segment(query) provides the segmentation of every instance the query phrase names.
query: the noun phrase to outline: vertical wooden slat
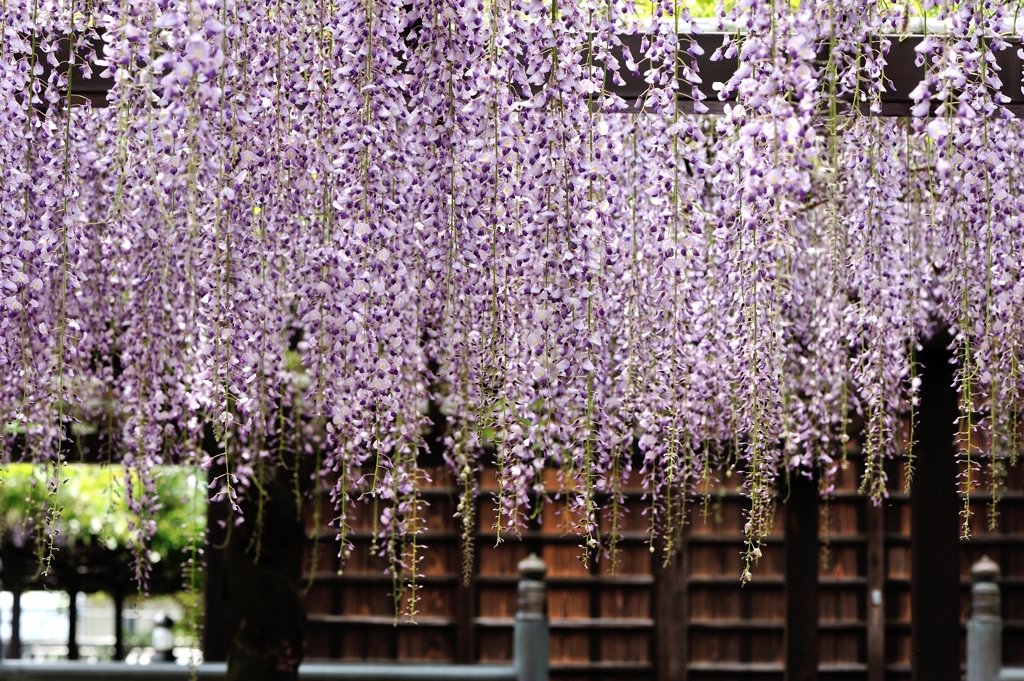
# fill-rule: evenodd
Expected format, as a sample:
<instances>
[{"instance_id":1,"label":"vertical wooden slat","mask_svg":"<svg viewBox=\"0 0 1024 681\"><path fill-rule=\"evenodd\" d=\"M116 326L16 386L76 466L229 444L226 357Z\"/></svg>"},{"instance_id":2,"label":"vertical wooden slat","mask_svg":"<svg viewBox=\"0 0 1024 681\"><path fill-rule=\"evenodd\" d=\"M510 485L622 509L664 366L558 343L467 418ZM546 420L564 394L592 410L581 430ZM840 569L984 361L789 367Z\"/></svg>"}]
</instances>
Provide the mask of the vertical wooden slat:
<instances>
[{"instance_id":1,"label":"vertical wooden slat","mask_svg":"<svg viewBox=\"0 0 1024 681\"><path fill-rule=\"evenodd\" d=\"M755 619L754 599L755 595L751 589L744 589L741 587L738 591L739 619L745 622L750 621ZM737 632L738 643L736 652L738 652L737 661L743 663L750 663L754 660L752 640L755 632L747 631Z\"/></svg>"},{"instance_id":2,"label":"vertical wooden slat","mask_svg":"<svg viewBox=\"0 0 1024 681\"><path fill-rule=\"evenodd\" d=\"M588 586L587 595L589 602L589 615L591 619L596 621L601 619L600 587L599 583L595 582ZM602 659L602 636L600 631L592 628L590 632L589 649L590 662L599 663ZM596 580L601 574L595 559L595 552L589 551L588 567L591 579Z\"/></svg>"},{"instance_id":3,"label":"vertical wooden slat","mask_svg":"<svg viewBox=\"0 0 1024 681\"><path fill-rule=\"evenodd\" d=\"M954 371L948 346L950 338L945 332L927 342L919 356L922 367L921 399L916 432L918 439L911 493L911 655L912 677L914 681L958 681L960 677L960 636L959 613L960 602L958 526L958 500L956 491L957 419L959 412L957 391L952 387Z\"/></svg>"},{"instance_id":4,"label":"vertical wooden slat","mask_svg":"<svg viewBox=\"0 0 1024 681\"><path fill-rule=\"evenodd\" d=\"M117 586L112 594L114 605L114 635L115 639L113 656L115 661L120 661L124 660L123 623L124 591L122 587Z\"/></svg>"},{"instance_id":5,"label":"vertical wooden slat","mask_svg":"<svg viewBox=\"0 0 1024 681\"><path fill-rule=\"evenodd\" d=\"M785 633L785 681L817 681L820 650L818 632L819 618L818 569L819 557L818 524L818 491L816 482L803 476L791 475L789 497L785 504L786 581L785 586L786 610Z\"/></svg>"},{"instance_id":6,"label":"vertical wooden slat","mask_svg":"<svg viewBox=\"0 0 1024 681\"><path fill-rule=\"evenodd\" d=\"M885 671L885 608L884 595L885 573L885 535L884 508L867 499L867 597L866 614L868 681L884 681Z\"/></svg>"},{"instance_id":7,"label":"vertical wooden slat","mask_svg":"<svg viewBox=\"0 0 1024 681\"><path fill-rule=\"evenodd\" d=\"M691 556L689 549L689 525L683 527L682 553L678 561L678 573L676 577L678 584L678 601L680 605L680 611L678 615L678 630L676 634L677 639L675 651L673 658L674 664L673 670L678 672L676 677L682 681L688 681L688 666L690 646L688 625L691 615L690 610L689 577L691 570L690 562ZM658 598L657 591L653 591L652 596Z\"/></svg>"},{"instance_id":8,"label":"vertical wooden slat","mask_svg":"<svg viewBox=\"0 0 1024 681\"><path fill-rule=\"evenodd\" d=\"M12 593L12 610L11 635L7 653L8 659L21 659L21 646L20 628L21 614L21 596L23 588L23 574L24 566L21 556L16 553L12 552L7 562L8 567L7 574L10 575L8 587Z\"/></svg>"},{"instance_id":9,"label":"vertical wooden slat","mask_svg":"<svg viewBox=\"0 0 1024 681\"><path fill-rule=\"evenodd\" d=\"M329 651L331 659L339 659L343 657L343 643L339 628L331 632L329 639ZM341 615L343 606L342 589L340 586L336 585L330 589L330 612L334 615ZM336 555L334 563L336 567L341 565L340 560Z\"/></svg>"},{"instance_id":10,"label":"vertical wooden slat","mask_svg":"<svg viewBox=\"0 0 1024 681\"><path fill-rule=\"evenodd\" d=\"M78 591L75 578L71 577L68 593L69 597L68 624L68 660L79 660L79 651L77 639L77 632L78 616L77 601Z\"/></svg>"},{"instance_id":11,"label":"vertical wooden slat","mask_svg":"<svg viewBox=\"0 0 1024 681\"><path fill-rule=\"evenodd\" d=\"M659 550L652 554L652 570L656 579L652 595L655 624L656 678L660 681L685 681L688 657L687 624L688 619L686 585L687 564L686 538L685 534L669 563L664 565L663 552Z\"/></svg>"},{"instance_id":12,"label":"vertical wooden slat","mask_svg":"<svg viewBox=\"0 0 1024 681\"><path fill-rule=\"evenodd\" d=\"M455 656L455 661L460 664L468 664L475 661L473 620L474 612L475 582L476 568L472 572L470 581L467 585L460 574L456 592L455 615L457 620L457 634Z\"/></svg>"}]
</instances>

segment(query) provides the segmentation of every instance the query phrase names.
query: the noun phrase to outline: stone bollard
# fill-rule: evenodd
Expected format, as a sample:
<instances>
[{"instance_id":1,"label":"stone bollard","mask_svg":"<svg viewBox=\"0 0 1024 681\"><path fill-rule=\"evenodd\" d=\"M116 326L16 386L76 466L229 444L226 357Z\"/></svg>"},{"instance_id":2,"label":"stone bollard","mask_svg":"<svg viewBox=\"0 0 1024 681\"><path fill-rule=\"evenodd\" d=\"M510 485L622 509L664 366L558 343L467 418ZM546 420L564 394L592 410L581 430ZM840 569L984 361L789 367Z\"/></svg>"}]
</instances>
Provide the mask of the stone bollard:
<instances>
[{"instance_id":1,"label":"stone bollard","mask_svg":"<svg viewBox=\"0 0 1024 681\"><path fill-rule=\"evenodd\" d=\"M999 566L987 556L983 556L971 568L972 582L972 595L971 614L967 624L967 666L966 681L995 681L1000 673L1002 662L1002 626L999 587L996 581L999 575Z\"/></svg>"},{"instance_id":2,"label":"stone bollard","mask_svg":"<svg viewBox=\"0 0 1024 681\"><path fill-rule=\"evenodd\" d=\"M549 626L546 611L546 587L543 580L547 571L547 564L533 553L518 563L519 575L517 609L514 628L514 664L519 681L548 681L549 673Z\"/></svg>"}]
</instances>

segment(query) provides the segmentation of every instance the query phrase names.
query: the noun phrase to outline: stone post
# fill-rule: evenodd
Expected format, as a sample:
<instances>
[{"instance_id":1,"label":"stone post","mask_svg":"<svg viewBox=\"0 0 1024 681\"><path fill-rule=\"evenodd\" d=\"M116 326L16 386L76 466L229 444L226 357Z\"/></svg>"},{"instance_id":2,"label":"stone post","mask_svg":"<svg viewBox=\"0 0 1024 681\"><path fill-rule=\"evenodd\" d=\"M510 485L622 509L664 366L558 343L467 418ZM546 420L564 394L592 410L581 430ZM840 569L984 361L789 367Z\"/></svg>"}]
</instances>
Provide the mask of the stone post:
<instances>
[{"instance_id":1,"label":"stone post","mask_svg":"<svg viewBox=\"0 0 1024 681\"><path fill-rule=\"evenodd\" d=\"M983 556L971 568L972 582L972 599L971 614L967 624L967 666L966 681L995 681L999 675L1002 664L1002 626L999 587L996 581L999 575L999 566L987 556Z\"/></svg>"},{"instance_id":2,"label":"stone post","mask_svg":"<svg viewBox=\"0 0 1024 681\"><path fill-rule=\"evenodd\" d=\"M514 628L514 664L519 681L549 681L549 626L546 611L546 587L544 581L547 569L546 563L535 554L531 554L519 563L520 580L518 586L517 609Z\"/></svg>"}]
</instances>

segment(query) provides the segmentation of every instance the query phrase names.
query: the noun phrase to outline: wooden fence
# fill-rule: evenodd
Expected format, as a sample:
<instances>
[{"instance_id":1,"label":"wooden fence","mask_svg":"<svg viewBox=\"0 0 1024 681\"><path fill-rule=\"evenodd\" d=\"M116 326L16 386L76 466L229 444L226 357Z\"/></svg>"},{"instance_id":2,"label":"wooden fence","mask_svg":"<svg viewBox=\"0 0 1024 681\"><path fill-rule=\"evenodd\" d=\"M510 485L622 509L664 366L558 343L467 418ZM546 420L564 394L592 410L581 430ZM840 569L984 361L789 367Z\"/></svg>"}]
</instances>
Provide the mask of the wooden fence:
<instances>
[{"instance_id":1,"label":"wooden fence","mask_svg":"<svg viewBox=\"0 0 1024 681\"><path fill-rule=\"evenodd\" d=\"M650 552L646 534L648 519L639 486L628 488L619 563L613 576L607 558L584 566L578 537L566 533L567 517L563 500L549 502L521 539L510 537L494 547L493 471L483 471L477 505L476 553L470 585L461 583L460 535L454 514L460 488L441 468L431 471L434 485L424 494L430 503L424 553L420 614L415 625L395 620L390 578L383 575L384 562L370 552L372 518L365 513L354 528L355 552L339 576L332 528L320 527L321 546L306 603L310 618L309 658L313 659L493 663L511 660L516 562L533 550L550 565L547 614L551 624L551 675L558 680L686 679L700 681L783 679L785 668L787 597L800 592L803 584L787 584L787 550L784 515L780 509L752 581L742 588L739 579L745 507L740 475L710 479L705 503L692 503L683 540L671 565L662 568L662 554ZM906 681L911 675L911 495L905 493L905 461L895 459L888 465L889 498L878 508L858 492L862 463L853 447L839 470L832 499L811 511L819 514L817 552L817 629L820 679L851 681ZM1024 470L1011 469L998 505L999 523L990 529L989 482L983 475L972 493L972 536L959 546L961 644L969 605L969 567L985 553L1007 566L1001 581L1004 592L1006 664L1024 664ZM311 506L307 511L307 578L316 533ZM326 505L320 515L324 523L332 516ZM552 470L549 488L557 488Z\"/></svg>"}]
</instances>

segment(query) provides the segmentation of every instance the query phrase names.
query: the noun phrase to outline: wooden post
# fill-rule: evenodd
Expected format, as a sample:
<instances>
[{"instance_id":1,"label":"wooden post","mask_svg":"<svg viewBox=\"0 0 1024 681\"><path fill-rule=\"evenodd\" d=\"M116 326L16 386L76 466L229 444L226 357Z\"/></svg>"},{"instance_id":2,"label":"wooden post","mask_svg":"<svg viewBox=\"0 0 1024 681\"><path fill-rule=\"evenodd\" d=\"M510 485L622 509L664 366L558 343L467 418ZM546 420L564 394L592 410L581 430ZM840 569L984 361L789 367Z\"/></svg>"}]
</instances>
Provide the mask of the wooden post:
<instances>
[{"instance_id":1,"label":"wooden post","mask_svg":"<svg viewBox=\"0 0 1024 681\"><path fill-rule=\"evenodd\" d=\"M943 332L926 342L918 358L923 367L921 373L920 406L915 434L918 440L911 490L911 663L913 681L960 681L960 583L957 479L958 393L953 387L954 372L948 332Z\"/></svg>"},{"instance_id":2,"label":"wooden post","mask_svg":"<svg viewBox=\"0 0 1024 681\"><path fill-rule=\"evenodd\" d=\"M785 597L786 601L785 626L785 681L816 681L818 677L819 649L818 625L819 615L818 573L819 553L818 526L818 488L816 482L801 475L791 474L788 499L785 504L785 540L786 562Z\"/></svg>"},{"instance_id":3,"label":"wooden post","mask_svg":"<svg viewBox=\"0 0 1024 681\"><path fill-rule=\"evenodd\" d=\"M7 654L7 659L20 659L22 654L20 632L21 606L20 600L23 587L23 563L20 555L14 553L8 558L10 581L9 587L12 593L12 607L11 636Z\"/></svg>"},{"instance_id":4,"label":"wooden post","mask_svg":"<svg viewBox=\"0 0 1024 681\"><path fill-rule=\"evenodd\" d=\"M867 499L867 603L866 608L868 681L884 681L885 677L885 542L884 506L876 505L872 499Z\"/></svg>"},{"instance_id":5,"label":"wooden post","mask_svg":"<svg viewBox=\"0 0 1024 681\"><path fill-rule=\"evenodd\" d=\"M113 659L116 661L123 661L125 654L123 640L123 618L124 596L123 588L119 586L115 590L112 595L114 603L114 634L115 638Z\"/></svg>"},{"instance_id":6,"label":"wooden post","mask_svg":"<svg viewBox=\"0 0 1024 681\"><path fill-rule=\"evenodd\" d=\"M474 588L475 575L470 575L470 581L467 585L460 574L456 595L455 608L457 623L457 632L455 656L456 663L463 664L471 664L474 660L473 620Z\"/></svg>"},{"instance_id":7,"label":"wooden post","mask_svg":"<svg viewBox=\"0 0 1024 681\"><path fill-rule=\"evenodd\" d=\"M228 536L228 530L220 524L229 522L230 508L227 501L207 502L207 526L204 553L206 572L204 603L205 609L202 646L204 661L225 661L240 620L237 609L231 601L224 597L224 574L225 546ZM214 464L209 471L208 476L211 483L219 475L223 474L224 469L222 465Z\"/></svg>"},{"instance_id":8,"label":"wooden post","mask_svg":"<svg viewBox=\"0 0 1024 681\"><path fill-rule=\"evenodd\" d=\"M519 563L520 580L518 586L517 610L514 627L514 664L519 681L548 681L549 675L550 640L547 613L546 587L543 581L547 571L547 564L535 554L531 554Z\"/></svg>"},{"instance_id":9,"label":"wooden post","mask_svg":"<svg viewBox=\"0 0 1024 681\"><path fill-rule=\"evenodd\" d=\"M68 660L79 660L79 652L77 640L77 622L78 618L77 601L78 591L76 581L73 576L69 584L68 637Z\"/></svg>"},{"instance_id":10,"label":"wooden post","mask_svg":"<svg viewBox=\"0 0 1024 681\"><path fill-rule=\"evenodd\" d=\"M227 668L224 681L297 681L299 667L305 654L306 616L299 587L302 572L305 529L300 511L301 501L295 495L295 480L308 480L309 470L296 467L293 471L272 462L267 465L262 481L262 489L265 493L260 540L256 541L258 505L255 493L239 500L240 512L250 521L232 527L220 568L224 576L222 596L228 596L239 618L238 630L225 632L232 637L227 654Z\"/></svg>"},{"instance_id":11,"label":"wooden post","mask_svg":"<svg viewBox=\"0 0 1024 681\"><path fill-rule=\"evenodd\" d=\"M658 681L685 681L687 677L688 647L687 633L688 607L686 574L688 566L685 534L680 540L667 565L664 564L663 547L651 555L652 559L655 584L652 595L656 626L655 636L656 672Z\"/></svg>"}]
</instances>

